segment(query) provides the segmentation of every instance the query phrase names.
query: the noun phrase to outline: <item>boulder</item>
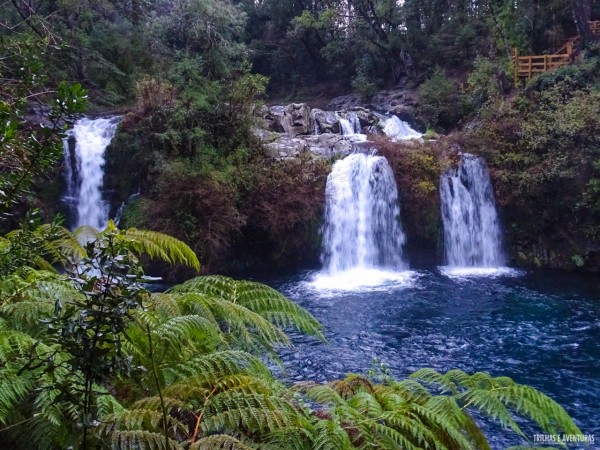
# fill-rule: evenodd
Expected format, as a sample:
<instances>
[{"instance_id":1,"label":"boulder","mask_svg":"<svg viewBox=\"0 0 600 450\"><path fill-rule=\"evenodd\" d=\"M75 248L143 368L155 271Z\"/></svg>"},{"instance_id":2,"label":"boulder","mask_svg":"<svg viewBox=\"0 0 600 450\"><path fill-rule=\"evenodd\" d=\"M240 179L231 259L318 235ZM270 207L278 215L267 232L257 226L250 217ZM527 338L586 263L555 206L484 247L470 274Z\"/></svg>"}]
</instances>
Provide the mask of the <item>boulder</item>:
<instances>
[{"instance_id":1,"label":"boulder","mask_svg":"<svg viewBox=\"0 0 600 450\"><path fill-rule=\"evenodd\" d=\"M377 114L365 108L359 107L353 107L350 111L354 112L358 117L360 121L361 126L363 129L378 124L380 120Z\"/></svg>"},{"instance_id":2,"label":"boulder","mask_svg":"<svg viewBox=\"0 0 600 450\"><path fill-rule=\"evenodd\" d=\"M309 152L315 155L323 157L331 157L335 155L346 155L352 152L354 145L351 141L339 134L327 133L323 133L325 134L309 136L305 138L306 144L307 142Z\"/></svg>"},{"instance_id":3,"label":"boulder","mask_svg":"<svg viewBox=\"0 0 600 450\"><path fill-rule=\"evenodd\" d=\"M281 159L298 157L307 152L308 148L307 142L303 139L289 137L288 135L282 134L277 139L270 142L265 145L265 153L267 157Z\"/></svg>"},{"instance_id":4,"label":"boulder","mask_svg":"<svg viewBox=\"0 0 600 450\"><path fill-rule=\"evenodd\" d=\"M311 115L314 121L317 125L320 133L340 133L339 116L335 112L331 111L324 111L320 109L314 109L311 111Z\"/></svg>"},{"instance_id":5,"label":"boulder","mask_svg":"<svg viewBox=\"0 0 600 450\"><path fill-rule=\"evenodd\" d=\"M257 127L253 127L251 131L263 144L271 143L281 138L282 134L280 133L270 131L267 129Z\"/></svg>"},{"instance_id":6,"label":"boulder","mask_svg":"<svg viewBox=\"0 0 600 450\"><path fill-rule=\"evenodd\" d=\"M298 104L292 104L285 106L273 106L269 109L269 113L265 119L272 122L270 129L277 132L285 132L292 138L301 135L311 134L313 131L311 115L311 111L307 104L302 103Z\"/></svg>"},{"instance_id":7,"label":"boulder","mask_svg":"<svg viewBox=\"0 0 600 450\"><path fill-rule=\"evenodd\" d=\"M397 89L393 90L384 90L377 93L373 96L366 106L369 109L390 113L396 115L402 120L411 122L414 121L416 114L416 109L418 105L418 92L413 89Z\"/></svg>"}]
</instances>

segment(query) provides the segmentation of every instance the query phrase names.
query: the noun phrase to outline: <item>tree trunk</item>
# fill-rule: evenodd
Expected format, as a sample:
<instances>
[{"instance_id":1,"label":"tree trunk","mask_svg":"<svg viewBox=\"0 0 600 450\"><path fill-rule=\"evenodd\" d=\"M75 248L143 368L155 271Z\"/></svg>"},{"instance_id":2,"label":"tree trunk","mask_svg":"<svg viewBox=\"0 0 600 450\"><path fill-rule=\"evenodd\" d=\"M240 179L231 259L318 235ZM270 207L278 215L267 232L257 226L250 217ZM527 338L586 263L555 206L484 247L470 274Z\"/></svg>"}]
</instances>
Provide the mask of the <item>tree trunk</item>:
<instances>
[{"instance_id":1,"label":"tree trunk","mask_svg":"<svg viewBox=\"0 0 600 450\"><path fill-rule=\"evenodd\" d=\"M592 6L592 0L570 0L573 17L576 27L581 38L582 46L594 40L599 38L593 34L591 30L590 25Z\"/></svg>"}]
</instances>

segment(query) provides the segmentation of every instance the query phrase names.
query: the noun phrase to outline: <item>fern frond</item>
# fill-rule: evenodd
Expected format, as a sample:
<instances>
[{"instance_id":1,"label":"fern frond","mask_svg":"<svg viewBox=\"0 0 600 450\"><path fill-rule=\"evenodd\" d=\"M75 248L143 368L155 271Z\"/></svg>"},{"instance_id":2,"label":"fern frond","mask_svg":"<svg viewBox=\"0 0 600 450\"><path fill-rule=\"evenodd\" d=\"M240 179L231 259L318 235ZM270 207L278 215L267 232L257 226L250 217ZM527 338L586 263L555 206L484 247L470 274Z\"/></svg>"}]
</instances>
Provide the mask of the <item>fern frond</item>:
<instances>
[{"instance_id":1,"label":"fern frond","mask_svg":"<svg viewBox=\"0 0 600 450\"><path fill-rule=\"evenodd\" d=\"M194 315L182 316L172 318L154 328L153 333L162 341L168 343L171 347L179 349L188 345L199 344L203 347L213 349L223 340L220 329L208 320L203 317Z\"/></svg>"},{"instance_id":2,"label":"fern frond","mask_svg":"<svg viewBox=\"0 0 600 450\"><path fill-rule=\"evenodd\" d=\"M454 370L444 374L440 374L430 369L423 369L411 375L412 378L436 385L452 393L459 403L464 404L463 409L470 407L475 407L481 412L490 417L499 421L503 426L507 426L520 435L525 436L512 415L518 414L535 422L547 433L556 434L562 432L570 434L581 434L580 430L562 407L546 395L528 386L518 384L508 377L499 377L495 378L488 374L482 373L468 374L459 370Z\"/></svg>"},{"instance_id":3,"label":"fern frond","mask_svg":"<svg viewBox=\"0 0 600 450\"><path fill-rule=\"evenodd\" d=\"M257 446L250 446L229 435L215 435L211 436L205 437L190 446L189 450L254 450L258 448Z\"/></svg>"},{"instance_id":4,"label":"fern frond","mask_svg":"<svg viewBox=\"0 0 600 450\"><path fill-rule=\"evenodd\" d=\"M272 323L284 329L295 329L303 333L315 336L322 340L325 340L321 332L321 325L311 314L291 301L274 289L263 284L247 281L238 281L222 276L207 276L205 277L198 277L174 288L172 292L195 292L224 299L243 306L249 310L263 317Z\"/></svg>"},{"instance_id":5,"label":"fern frond","mask_svg":"<svg viewBox=\"0 0 600 450\"><path fill-rule=\"evenodd\" d=\"M51 255L51 260L53 263L61 261L65 259L74 262L78 261L86 256L85 250L77 239L76 235L65 228L51 224L44 224L37 228L35 232L43 241L43 244L47 254Z\"/></svg>"},{"instance_id":6,"label":"fern frond","mask_svg":"<svg viewBox=\"0 0 600 450\"><path fill-rule=\"evenodd\" d=\"M0 371L0 423L7 424L12 414L20 401L24 399L35 386L34 380L26 376L19 375L17 371L12 369L4 369Z\"/></svg>"},{"instance_id":7,"label":"fern frond","mask_svg":"<svg viewBox=\"0 0 600 450\"><path fill-rule=\"evenodd\" d=\"M285 399L280 397L259 395L255 393L247 394L236 392L226 392L217 395L210 399L209 405L205 413L205 418L201 426L204 433L210 434L239 429L262 433L283 429L293 426L298 412L293 404Z\"/></svg>"},{"instance_id":8,"label":"fern frond","mask_svg":"<svg viewBox=\"0 0 600 450\"><path fill-rule=\"evenodd\" d=\"M26 356L36 344L38 342L28 334L13 330L1 330L2 325L0 322L0 362L6 363L20 357Z\"/></svg>"},{"instance_id":9,"label":"fern frond","mask_svg":"<svg viewBox=\"0 0 600 450\"><path fill-rule=\"evenodd\" d=\"M184 450L183 446L177 442L170 439L167 447L164 435L150 431L136 430L129 430L123 431L119 430L108 433L110 440L110 445L113 450L167 450L167 448L174 450Z\"/></svg>"},{"instance_id":10,"label":"fern frond","mask_svg":"<svg viewBox=\"0 0 600 450\"><path fill-rule=\"evenodd\" d=\"M291 346L288 336L283 331L263 317L239 304L217 297L208 297L201 294L191 293L179 294L171 293L175 296L182 295L181 299L189 308L191 303L195 302L210 310L209 321L212 317L221 325L221 329L233 346L260 354L265 351L273 353L274 345Z\"/></svg>"},{"instance_id":11,"label":"fern frond","mask_svg":"<svg viewBox=\"0 0 600 450\"><path fill-rule=\"evenodd\" d=\"M200 264L196 255L188 245L177 239L165 234L153 231L131 228L122 232L118 237L130 245L132 249L141 254L145 254L154 259L158 259L172 264L179 263L185 265L198 271L200 270Z\"/></svg>"},{"instance_id":12,"label":"fern frond","mask_svg":"<svg viewBox=\"0 0 600 450\"><path fill-rule=\"evenodd\" d=\"M269 371L259 359L247 353L239 351L223 351L200 356L165 370L173 381L188 380L198 386L212 385L219 380L227 376L238 374L252 374L265 379L273 379Z\"/></svg>"},{"instance_id":13,"label":"fern frond","mask_svg":"<svg viewBox=\"0 0 600 450\"><path fill-rule=\"evenodd\" d=\"M338 424L328 420L320 420L315 426L316 438L314 442L314 450L351 450L355 448L350 439L346 431L340 426Z\"/></svg>"}]
</instances>

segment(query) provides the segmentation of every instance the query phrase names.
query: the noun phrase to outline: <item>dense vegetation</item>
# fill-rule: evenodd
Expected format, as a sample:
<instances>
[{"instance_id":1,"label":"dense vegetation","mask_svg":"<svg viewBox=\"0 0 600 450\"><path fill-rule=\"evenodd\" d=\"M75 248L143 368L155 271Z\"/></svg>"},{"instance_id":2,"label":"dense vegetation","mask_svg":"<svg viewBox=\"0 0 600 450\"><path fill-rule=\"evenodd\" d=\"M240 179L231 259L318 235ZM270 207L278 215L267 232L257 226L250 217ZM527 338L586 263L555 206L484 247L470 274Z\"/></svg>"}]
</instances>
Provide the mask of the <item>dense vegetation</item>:
<instances>
[{"instance_id":1,"label":"dense vegetation","mask_svg":"<svg viewBox=\"0 0 600 450\"><path fill-rule=\"evenodd\" d=\"M420 88L419 120L433 129L459 132L447 139L418 146L379 142L410 202L405 207L409 232L432 242L439 234L437 187L440 174L460 148L471 148L487 155L509 223L524 259L536 263L526 239L549 239L539 248L551 249L555 235L565 234L559 257L579 267L593 258L586 247L600 238L597 222L599 206L597 49L586 27L594 3L581 0L526 1L354 0L350 1L104 0L13 0L0 4L0 227L5 233L0 240L0 446L4 448L223 449L350 449L385 448L490 449L480 420L496 420L520 441L531 431L581 434L564 410L544 394L503 377L452 371L442 375L426 368L399 382L382 369L321 385L302 383L290 387L275 379L266 365L277 363L277 349L290 344L289 331L324 339L319 324L310 314L267 286L217 276L192 278L201 269L198 255L212 270L255 262L299 263L318 247L318 226L329 161L306 159L268 161L252 132L252 112L266 93L293 98L356 91L366 98L380 88L401 85ZM140 188L141 196L129 205L123 220L130 228L66 230L56 213L62 137L68 122L88 104L91 111L125 114L107 164L115 205ZM511 96L497 83L512 45L527 53L550 50L577 30L584 38L585 56L579 64L542 77ZM149 293L142 262L167 265L190 280L163 293Z\"/></svg>"},{"instance_id":2,"label":"dense vegetation","mask_svg":"<svg viewBox=\"0 0 600 450\"><path fill-rule=\"evenodd\" d=\"M439 252L439 210L435 199L439 175L450 153L461 150L482 153L488 158L508 232L507 241L514 261L529 265L598 269L596 211L600 199L596 179L595 93L597 89L595 39L586 23L600 14L597 0L476 0L345 1L109 0L86 2L17 0L3 3L0 19L2 94L10 128L21 122L19 134L6 129L18 151L2 154L3 192L12 199L3 203L17 219L4 222L3 231L10 231L30 205L40 207L46 221L65 209L57 200L62 192L59 170L49 171L60 156L60 116L66 112L41 108L57 93L80 101L54 104L69 109L77 107L87 92L69 91L62 80L81 84L87 91L91 111L124 113L121 129L108 153L106 188L113 210L135 192L142 194L126 208L123 224L170 233L193 247L209 271L273 265L292 266L317 262L325 179L328 168L327 161L267 161L253 132L253 109L266 99L309 100L320 105L337 93L357 92L366 100L380 88L402 88L416 92L419 100L412 118L421 126L454 136L438 145L427 145L412 156L400 148L397 158L389 145L385 155L397 162L395 169L406 202L404 218L409 222L409 242L425 243ZM519 93L511 92L509 55L513 46L525 54L551 52L576 33L583 35L577 66L543 78ZM47 129L54 149L36 158L36 143L24 142L32 136L45 147ZM415 169L415 178L407 179L404 163ZM27 190L34 178L40 187L35 193ZM561 203L549 199L554 193L561 193ZM567 122L561 119L565 106L570 111Z\"/></svg>"},{"instance_id":3,"label":"dense vegetation","mask_svg":"<svg viewBox=\"0 0 600 450\"><path fill-rule=\"evenodd\" d=\"M374 370L368 377L356 375L324 385L302 383L289 387L274 379L264 361L277 361L277 349L291 344L286 332L292 330L323 339L319 323L307 312L267 286L216 276L194 278L163 293L150 293L142 283L147 281L138 259L141 254L198 269L198 261L192 251L180 241L155 232L117 229L112 223L102 232L81 227L73 234L55 224L41 226L32 219L0 241L0 443L4 448L159 449L348 449L387 448L490 449L490 445L475 418L488 417L525 439L525 423L548 433L581 433L563 409L544 394L506 378L452 371L444 374L422 369L403 381L394 381L386 371ZM26 251L27 263L17 258ZM77 240L86 239L84 247Z\"/></svg>"}]
</instances>

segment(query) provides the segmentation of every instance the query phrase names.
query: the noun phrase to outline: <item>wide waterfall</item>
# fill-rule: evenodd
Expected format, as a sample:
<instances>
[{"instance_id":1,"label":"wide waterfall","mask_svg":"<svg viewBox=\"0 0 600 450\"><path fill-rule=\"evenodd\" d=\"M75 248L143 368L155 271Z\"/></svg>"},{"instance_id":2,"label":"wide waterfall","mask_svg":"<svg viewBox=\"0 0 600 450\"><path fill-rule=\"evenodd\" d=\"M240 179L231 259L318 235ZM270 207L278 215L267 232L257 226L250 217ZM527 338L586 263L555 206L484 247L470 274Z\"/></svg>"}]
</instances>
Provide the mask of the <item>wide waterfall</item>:
<instances>
[{"instance_id":1,"label":"wide waterfall","mask_svg":"<svg viewBox=\"0 0 600 450\"><path fill-rule=\"evenodd\" d=\"M356 153L336 162L327 180L325 221L323 231L322 276L329 277L351 272L354 283L366 280L355 279L378 272L396 273L407 268L407 263L403 260L402 248L405 242L405 236L401 227L397 188L393 173L385 157Z\"/></svg>"},{"instance_id":2,"label":"wide waterfall","mask_svg":"<svg viewBox=\"0 0 600 450\"><path fill-rule=\"evenodd\" d=\"M76 214L76 218L73 223L74 227L86 225L99 229L104 228L108 221L108 206L102 197L105 158L104 153L115 134L120 118L108 118L92 119L84 118L77 121L74 126L69 132L64 144L65 156L65 179L67 186L65 199L72 207ZM71 154L71 140L75 142L74 159Z\"/></svg>"},{"instance_id":3,"label":"wide waterfall","mask_svg":"<svg viewBox=\"0 0 600 450\"><path fill-rule=\"evenodd\" d=\"M450 267L475 268L496 268L504 265L505 261L501 247L501 233L490 177L483 159L469 154L464 154L458 167L450 170L442 176L440 186L441 206L444 229L444 238L446 262Z\"/></svg>"}]
</instances>

